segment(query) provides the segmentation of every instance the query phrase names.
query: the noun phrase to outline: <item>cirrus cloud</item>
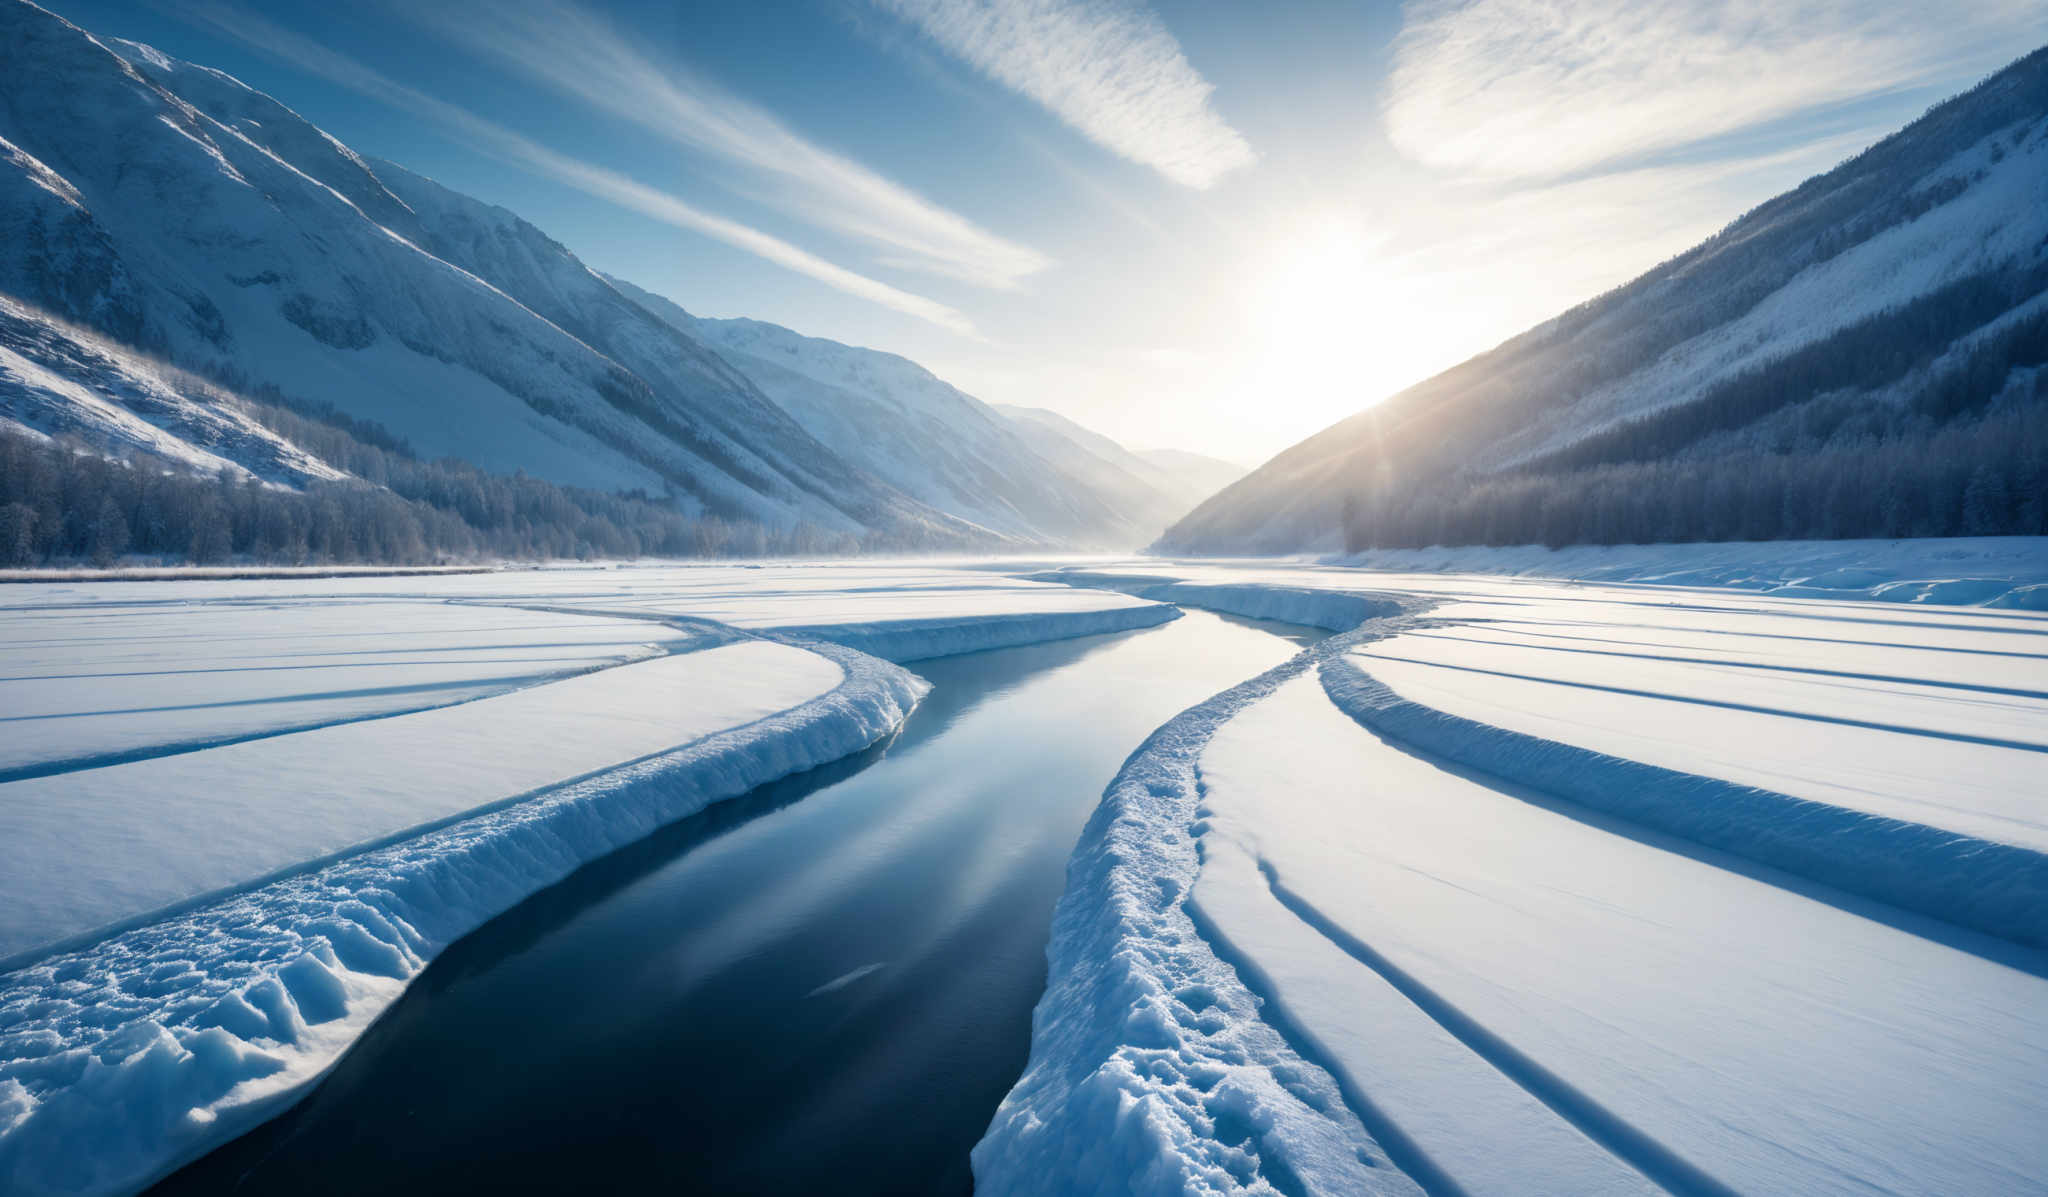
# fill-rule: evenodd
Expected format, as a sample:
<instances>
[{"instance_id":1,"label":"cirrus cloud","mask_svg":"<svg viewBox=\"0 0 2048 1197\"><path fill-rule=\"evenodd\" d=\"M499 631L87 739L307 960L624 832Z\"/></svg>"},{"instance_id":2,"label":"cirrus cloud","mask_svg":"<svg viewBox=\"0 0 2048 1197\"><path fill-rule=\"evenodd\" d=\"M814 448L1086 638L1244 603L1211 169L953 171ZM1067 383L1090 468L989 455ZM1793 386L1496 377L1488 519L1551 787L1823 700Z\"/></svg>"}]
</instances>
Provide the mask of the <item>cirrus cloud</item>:
<instances>
[{"instance_id":1,"label":"cirrus cloud","mask_svg":"<svg viewBox=\"0 0 2048 1197\"><path fill-rule=\"evenodd\" d=\"M1128 0L874 0L878 6L915 25L941 47L1003 85L1035 101L1095 143L1186 186L1203 189L1256 160L1251 145L1209 105L1214 86L1190 64L1174 36L1151 10Z\"/></svg>"},{"instance_id":2,"label":"cirrus cloud","mask_svg":"<svg viewBox=\"0 0 2048 1197\"><path fill-rule=\"evenodd\" d=\"M568 95L649 130L676 144L705 152L761 180L760 198L817 226L848 232L889 252L888 264L998 289L1010 289L1053 263L1045 254L1003 238L845 156L810 141L769 112L733 94L679 62L657 60L599 14L559 0L494 0L490 3L436 5L402 10L460 45L488 55Z\"/></svg>"},{"instance_id":3,"label":"cirrus cloud","mask_svg":"<svg viewBox=\"0 0 2048 1197\"><path fill-rule=\"evenodd\" d=\"M1410 0L1384 99L1389 138L1406 155L1429 166L1500 176L1553 177L1686 146L1877 95L1950 80L1960 71L1989 72L2042 36L2040 0L1972 0L1968 4L1888 3L1883 0Z\"/></svg>"},{"instance_id":4,"label":"cirrus cloud","mask_svg":"<svg viewBox=\"0 0 2048 1197\"><path fill-rule=\"evenodd\" d=\"M214 0L182 6L186 15L266 54L367 97L433 121L473 148L667 225L701 234L848 294L931 323L968 338L981 337L969 318L951 306L859 273L756 228L716 214L608 168L553 149L467 109L394 80L355 59L238 6Z\"/></svg>"}]
</instances>

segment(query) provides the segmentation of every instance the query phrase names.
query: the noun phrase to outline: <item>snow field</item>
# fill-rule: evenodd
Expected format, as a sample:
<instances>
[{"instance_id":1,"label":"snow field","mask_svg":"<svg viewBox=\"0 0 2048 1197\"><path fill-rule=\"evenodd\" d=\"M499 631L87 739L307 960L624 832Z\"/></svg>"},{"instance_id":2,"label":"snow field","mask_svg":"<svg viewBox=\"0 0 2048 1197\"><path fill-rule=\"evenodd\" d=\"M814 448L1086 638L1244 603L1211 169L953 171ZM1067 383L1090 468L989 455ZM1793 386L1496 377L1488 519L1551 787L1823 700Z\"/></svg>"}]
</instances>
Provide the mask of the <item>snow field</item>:
<instances>
[{"instance_id":1,"label":"snow field","mask_svg":"<svg viewBox=\"0 0 2048 1197\"><path fill-rule=\"evenodd\" d=\"M1335 564L1382 573L1486 574L1664 586L1750 590L1785 597L1871 599L1890 602L2048 609L2048 537L1991 537L1875 540L1743 542L1657 545L1573 546L1554 550L1540 546L1431 548L1416 550L1372 550L1331 560Z\"/></svg>"},{"instance_id":2,"label":"snow field","mask_svg":"<svg viewBox=\"0 0 2048 1197\"><path fill-rule=\"evenodd\" d=\"M1430 1166L1470 1193L1625 1191L1649 1178L1676 1191L2036 1192L2048 1167L2037 1118L2048 1091L2048 980L2032 972L1842 909L1629 825L1596 822L1491 778L1449 771L1359 727L1328 701L1312 677L1298 677L1223 726L1202 755L1204 865L1194 896L1202 915L1255 960L1268 1019L1279 1009L1353 1093L1406 1135Z\"/></svg>"},{"instance_id":3,"label":"snow field","mask_svg":"<svg viewBox=\"0 0 2048 1197\"><path fill-rule=\"evenodd\" d=\"M275 1110L327 1067L444 944L579 865L717 799L870 744L896 726L922 687L883 661L1158 623L1184 604L1347 631L1169 721L1132 756L1084 833L1055 922L1030 1063L973 1155L978 1186L992 1192L1378 1192L1786 1188L1816 1191L2030 1192L2048 1172L2023 1123L2048 1074L2041 953L2022 946L2048 922L2040 801L2022 771L2044 745L2038 615L1738 593L1278 565L1143 563L1007 578L994 565L870 562L515 571L484 575L0 587L9 633L29 619L99 618L82 668L52 642L9 677L184 670L226 652L266 678L194 673L217 720L256 710L281 734L201 749L156 727L137 742L193 751L0 784L0 935L13 913L16 827L44 837L32 899L77 925L68 948L40 938L0 978L0 1192L130 1190ZM337 723L328 716L357 653L395 692L528 687L426 711ZM124 649L122 620L173 619L213 620L197 638ZM522 669L686 650L541 684ZM236 629L304 631L333 618L335 641L226 643ZM453 638L462 650L428 665L403 650ZM86 820L56 815L56 785ZM1880 559L1867 573L1919 586ZM554 633L588 618L587 640Z\"/></svg>"},{"instance_id":4,"label":"snow field","mask_svg":"<svg viewBox=\"0 0 2048 1197\"><path fill-rule=\"evenodd\" d=\"M843 673L834 662L794 646L748 641L621 666L521 691L391 719L347 723L171 756L0 784L0 868L15 896L0 913L0 960L21 960L39 949L151 916L171 906L414 831L426 825L576 780L799 705L840 685Z\"/></svg>"},{"instance_id":5,"label":"snow field","mask_svg":"<svg viewBox=\"0 0 2048 1197\"><path fill-rule=\"evenodd\" d=\"M2048 653L2048 621L2036 615L1749 600L1742 607L1644 604L1625 591L1583 590L1570 597L1448 602L1433 610L1427 625L1372 643L1323 671L1331 696L1359 722L1447 759L1521 781L1599 810L1864 896L2035 947L2048 946L2048 815L2040 782L2048 746L2048 698L2039 679Z\"/></svg>"},{"instance_id":6,"label":"snow field","mask_svg":"<svg viewBox=\"0 0 2048 1197\"><path fill-rule=\"evenodd\" d=\"M1339 628L1370 620L1170 723L1130 760L1077 848L1049 953L1053 975L1035 1017L1032 1061L974 1154L978 1186L997 1192L1088 1191L1244 1191L1365 1192L1338 1163L1348 1145L1380 1163L1372 1178L1445 1192L2048 1192L2048 1146L2037 1125L2048 1096L2048 871L2037 761L2048 740L2039 617L2027 613L1678 589L1247 563L1150 562L1059 568L1033 577ZM1211 1051L1229 1074L1316 1080L1312 1120L1262 1108L1259 1136L1217 1113L1196 1073ZM1826 582L1927 595L1954 593L1913 555L1861 550ZM1402 668L1401 693L1378 677Z\"/></svg>"},{"instance_id":7,"label":"snow field","mask_svg":"<svg viewBox=\"0 0 2048 1197\"><path fill-rule=\"evenodd\" d=\"M258 598L190 604L142 596L133 584L93 588L93 597L66 602L66 586L41 604L9 604L0 628L0 707L14 733L0 744L0 781L118 762L350 720L402 713L473 699L683 648L698 634L643 622L392 599L346 602Z\"/></svg>"},{"instance_id":8,"label":"snow field","mask_svg":"<svg viewBox=\"0 0 2048 1197\"><path fill-rule=\"evenodd\" d=\"M610 705L611 716L629 718L632 701L697 703L699 738L509 804L263 884L0 975L0 1189L14 1194L131 1191L268 1115L318 1076L444 945L575 868L715 801L859 750L893 731L924 691L924 683L895 667L834 646L819 646L817 666L800 662L807 650L751 642L614 670L590 679L661 665L700 667L680 689L665 689L666 673ZM387 747L370 747L397 767L419 766L440 785L458 777L447 761ZM486 755L511 746L505 733L480 727L471 748ZM590 732L573 726L540 738L554 751ZM546 695L571 681L489 702ZM722 651L718 675L704 673L701 662Z\"/></svg>"},{"instance_id":9,"label":"snow field","mask_svg":"<svg viewBox=\"0 0 2048 1197\"><path fill-rule=\"evenodd\" d=\"M1051 933L1047 990L1034 1013L1032 1059L972 1154L977 1191L993 1194L1085 1192L1152 1194L1290 1193L1404 1194L1421 1192L1362 1125L1331 1076L1259 1015L1260 1001L1197 928L1188 901L1201 866L1195 846L1196 758L1216 727L1308 666L1313 650L1182 713L1152 735L1113 781L1077 846Z\"/></svg>"},{"instance_id":10,"label":"snow field","mask_svg":"<svg viewBox=\"0 0 2048 1197\"><path fill-rule=\"evenodd\" d=\"M507 571L501 574L14 585L0 590L7 692L29 719L63 732L25 745L0 797L0 1003L0 1192L128 1192L277 1110L323 1072L447 943L582 864L714 801L862 749L895 729L925 689L915 677L839 641L907 658L1144 626L1177 616L1175 607L966 569L864 564Z\"/></svg>"},{"instance_id":11,"label":"snow field","mask_svg":"<svg viewBox=\"0 0 2048 1197\"><path fill-rule=\"evenodd\" d=\"M871 644L887 652L939 655L924 634L948 636L940 652L959 652L1147 626L1172 616L1156 604L1127 595L1009 576L976 561L862 561L551 568L410 577L323 577L245 580L193 579L149 584L151 601L194 603L262 599L291 603L438 602L529 609L530 613L647 620L692 619L757 632L799 633L812 638ZM0 615L47 605L134 602L136 583L91 582L0 587ZM673 628L657 627L664 636L681 637Z\"/></svg>"}]
</instances>

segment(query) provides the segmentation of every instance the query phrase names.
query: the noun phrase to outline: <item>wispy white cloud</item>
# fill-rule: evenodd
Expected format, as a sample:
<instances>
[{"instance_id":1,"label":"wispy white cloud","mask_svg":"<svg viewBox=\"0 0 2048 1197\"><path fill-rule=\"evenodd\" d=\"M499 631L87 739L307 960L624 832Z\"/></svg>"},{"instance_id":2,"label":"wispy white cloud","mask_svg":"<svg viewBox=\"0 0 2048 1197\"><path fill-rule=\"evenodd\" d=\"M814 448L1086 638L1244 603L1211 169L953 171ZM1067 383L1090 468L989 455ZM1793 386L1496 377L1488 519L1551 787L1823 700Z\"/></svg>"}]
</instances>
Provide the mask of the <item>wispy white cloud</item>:
<instances>
[{"instance_id":1,"label":"wispy white cloud","mask_svg":"<svg viewBox=\"0 0 2048 1197\"><path fill-rule=\"evenodd\" d=\"M1403 153L1427 165L1504 176L1556 176L1685 146L1864 98L1953 78L1958 71L1989 71L2041 38L2041 0L1971 0L1967 3L1898 3L1879 0L1409 0L1386 90L1385 115L1391 140Z\"/></svg>"},{"instance_id":2,"label":"wispy white cloud","mask_svg":"<svg viewBox=\"0 0 2048 1197\"><path fill-rule=\"evenodd\" d=\"M1006 240L859 163L809 141L764 109L734 95L676 62L656 62L600 16L557 0L516 0L506 3L414 7L407 12L457 43L491 56L561 92L641 126L670 141L730 162L764 181L753 194L816 225L852 234L886 250L889 264L996 288L1010 288L1052 263L1040 251Z\"/></svg>"},{"instance_id":3,"label":"wispy white cloud","mask_svg":"<svg viewBox=\"0 0 2048 1197\"><path fill-rule=\"evenodd\" d=\"M916 25L938 45L1004 85L1044 106L1068 125L1122 157L1153 168L1178 183L1202 189L1256 160L1249 143L1210 106L1213 87L1188 61L1177 40L1155 14L1134 0L873 0L878 6Z\"/></svg>"},{"instance_id":4,"label":"wispy white cloud","mask_svg":"<svg viewBox=\"0 0 2048 1197\"><path fill-rule=\"evenodd\" d=\"M602 166L556 151L496 122L394 80L368 66L246 10L216 3L183 8L189 15L257 49L349 89L436 122L477 149L532 170L594 196L678 228L700 233L847 293L970 337L979 336L970 320L955 309L840 266L770 234L697 207L669 193Z\"/></svg>"}]
</instances>

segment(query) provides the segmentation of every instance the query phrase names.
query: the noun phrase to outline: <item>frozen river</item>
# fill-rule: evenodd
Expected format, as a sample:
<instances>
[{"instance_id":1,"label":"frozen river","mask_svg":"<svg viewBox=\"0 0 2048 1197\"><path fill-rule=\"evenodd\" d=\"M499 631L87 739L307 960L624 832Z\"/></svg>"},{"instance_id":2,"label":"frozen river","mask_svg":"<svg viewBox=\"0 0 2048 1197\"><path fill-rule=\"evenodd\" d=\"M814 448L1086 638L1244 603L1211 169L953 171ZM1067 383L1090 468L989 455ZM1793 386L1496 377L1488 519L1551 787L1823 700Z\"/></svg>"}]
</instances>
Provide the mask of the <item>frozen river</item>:
<instances>
[{"instance_id":1,"label":"frozen river","mask_svg":"<svg viewBox=\"0 0 2048 1197\"><path fill-rule=\"evenodd\" d=\"M1114 772L1151 731L1188 706L1286 659L1316 633L1192 612L1159 628L925 661L913 667L935 687L890 744L720 805L583 869L451 946L300 1106L169 1178L160 1192L331 1192L577 1189L599 1177L607 1190L966 1192L969 1151L1026 1061L1032 1007L1044 985L1046 936L1074 840Z\"/></svg>"}]
</instances>

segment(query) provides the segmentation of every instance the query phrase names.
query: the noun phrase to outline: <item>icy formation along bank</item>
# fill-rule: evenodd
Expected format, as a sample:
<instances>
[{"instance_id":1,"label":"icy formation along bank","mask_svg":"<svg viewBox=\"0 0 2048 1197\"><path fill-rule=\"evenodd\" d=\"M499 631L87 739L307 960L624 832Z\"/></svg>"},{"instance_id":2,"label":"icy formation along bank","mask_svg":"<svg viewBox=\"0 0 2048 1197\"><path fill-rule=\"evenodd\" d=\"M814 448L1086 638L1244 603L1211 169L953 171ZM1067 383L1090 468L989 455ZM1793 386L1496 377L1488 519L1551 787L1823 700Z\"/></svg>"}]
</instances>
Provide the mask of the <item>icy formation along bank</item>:
<instances>
[{"instance_id":1,"label":"icy formation along bank","mask_svg":"<svg viewBox=\"0 0 2048 1197\"><path fill-rule=\"evenodd\" d=\"M1418 573L1278 562L852 563L509 571L476 575L0 586L0 694L12 730L0 760L0 1192L129 1192L290 1104L454 941L557 879L712 802L891 738L926 690L898 661L1158 624L1192 608L1329 630L1295 655L1240 658L1164 702L1156 669L1114 675L1147 700L1143 746L1117 749L1070 810L1091 812L1063 876L1025 1063L971 1155L976 1187L994 1193L2048 1192L2048 810L2039 781L2048 758L2048 616L2015 599L2048 575L2048 541L1990 546L1863 545L1745 570L1725 546L1661 547L1600 564L1656 583L1498 576L1533 552ZM972 773L994 751L897 757L893 773ZM887 982L881 952L840 961L841 992ZM1136 638L1189 644L1206 617ZM781 824L838 829L827 802ZM891 789L880 769L836 798ZM816 871L860 869L856 850Z\"/></svg>"},{"instance_id":2,"label":"icy formation along bank","mask_svg":"<svg viewBox=\"0 0 2048 1197\"><path fill-rule=\"evenodd\" d=\"M993 1193L2048 1193L2048 952L2048 807L2039 780L2048 764L2048 618L2033 612L1779 594L1274 564L1142 561L1035 575L1221 609L1272 611L1346 630L1168 722L1125 765L1082 837L1056 917L1030 1063L973 1153L978 1190ZM1910 561L1868 553L1843 568L1942 594ZM2012 544L2025 576L2039 576L2048 545Z\"/></svg>"},{"instance_id":3,"label":"icy formation along bank","mask_svg":"<svg viewBox=\"0 0 2048 1197\"><path fill-rule=\"evenodd\" d=\"M652 569L451 576L8 586L0 599L8 618L0 692L18 729L0 760L0 1192L129 1192L282 1108L319 1077L442 948L531 893L703 806L859 751L892 734L927 689L913 674L837 641L865 643L906 656L1151 625L1178 613L1168 606L968 572L870 567L864 570Z\"/></svg>"},{"instance_id":4,"label":"icy formation along bank","mask_svg":"<svg viewBox=\"0 0 2048 1197\"><path fill-rule=\"evenodd\" d=\"M916 666L934 688L885 745L709 808L608 857L494 919L440 955L302 1102L166 1178L148 1197L211 1197L219 1193L389 1192L878 1193L956 1197L971 1186L969 1151L1027 1061L1032 1011L1044 988L1046 940L1073 846L1104 788L1136 745L1177 712L1292 655L1310 631L1192 612L1161 627L954 656Z\"/></svg>"}]
</instances>

